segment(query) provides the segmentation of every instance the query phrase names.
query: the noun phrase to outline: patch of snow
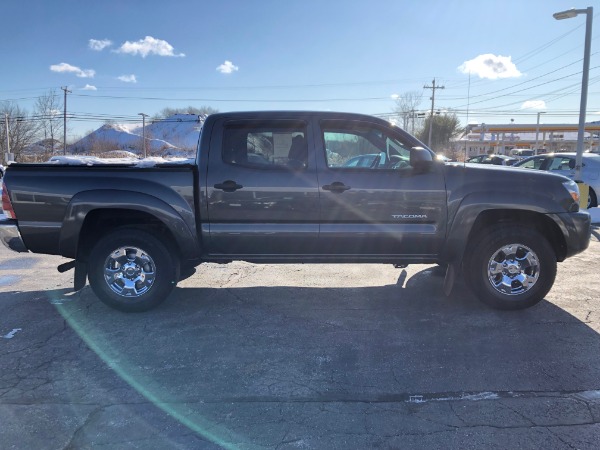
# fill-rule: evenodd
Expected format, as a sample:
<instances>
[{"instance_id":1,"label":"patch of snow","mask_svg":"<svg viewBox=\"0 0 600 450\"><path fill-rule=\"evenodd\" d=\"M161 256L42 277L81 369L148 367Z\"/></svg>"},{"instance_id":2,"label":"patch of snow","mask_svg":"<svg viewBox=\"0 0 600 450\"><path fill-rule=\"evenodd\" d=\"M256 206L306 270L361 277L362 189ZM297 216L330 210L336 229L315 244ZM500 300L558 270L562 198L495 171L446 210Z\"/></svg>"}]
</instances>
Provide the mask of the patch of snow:
<instances>
[{"instance_id":1,"label":"patch of snow","mask_svg":"<svg viewBox=\"0 0 600 450\"><path fill-rule=\"evenodd\" d=\"M61 165L82 165L87 166L115 164L125 165L129 165L142 168L146 168L153 167L159 164L188 165L196 163L194 158L186 158L176 157L172 158L154 157L148 157L144 159L140 159L132 157L116 158L101 158L90 156L53 156L48 162L52 164Z\"/></svg>"},{"instance_id":2,"label":"patch of snow","mask_svg":"<svg viewBox=\"0 0 600 450\"><path fill-rule=\"evenodd\" d=\"M600 224L600 207L595 207L587 210L589 214L590 213L593 225L594 224Z\"/></svg>"}]
</instances>

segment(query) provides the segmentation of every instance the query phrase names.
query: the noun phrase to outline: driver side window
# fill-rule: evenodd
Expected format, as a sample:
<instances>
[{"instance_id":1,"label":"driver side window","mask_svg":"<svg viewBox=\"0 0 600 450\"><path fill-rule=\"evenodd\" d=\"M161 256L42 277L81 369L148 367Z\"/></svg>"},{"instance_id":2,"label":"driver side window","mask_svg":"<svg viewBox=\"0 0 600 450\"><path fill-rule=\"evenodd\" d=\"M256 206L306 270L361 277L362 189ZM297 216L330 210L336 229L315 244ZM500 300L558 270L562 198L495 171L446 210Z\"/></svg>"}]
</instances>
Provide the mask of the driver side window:
<instances>
[{"instance_id":1,"label":"driver side window","mask_svg":"<svg viewBox=\"0 0 600 450\"><path fill-rule=\"evenodd\" d=\"M325 146L327 166L334 169L371 170L389 169L396 170L410 167L410 149L406 147L396 139L388 136L380 130L367 124L349 126L343 123L335 123L336 121L332 123L325 123L322 129Z\"/></svg>"}]
</instances>

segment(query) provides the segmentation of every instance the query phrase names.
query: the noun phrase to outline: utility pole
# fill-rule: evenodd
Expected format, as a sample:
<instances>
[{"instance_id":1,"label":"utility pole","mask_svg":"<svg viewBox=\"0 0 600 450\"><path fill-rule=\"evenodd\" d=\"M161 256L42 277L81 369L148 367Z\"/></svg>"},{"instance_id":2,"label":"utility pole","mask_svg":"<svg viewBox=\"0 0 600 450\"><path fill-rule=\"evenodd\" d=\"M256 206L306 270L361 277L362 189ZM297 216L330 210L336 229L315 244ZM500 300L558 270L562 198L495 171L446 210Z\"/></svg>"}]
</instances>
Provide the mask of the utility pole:
<instances>
[{"instance_id":1,"label":"utility pole","mask_svg":"<svg viewBox=\"0 0 600 450\"><path fill-rule=\"evenodd\" d=\"M143 120L143 130L142 141L143 153L143 157L146 158L147 156L146 146L145 127L145 118L149 116L148 115L144 113L138 113L138 115L141 115Z\"/></svg>"},{"instance_id":2,"label":"utility pole","mask_svg":"<svg viewBox=\"0 0 600 450\"><path fill-rule=\"evenodd\" d=\"M64 87L60 87L62 88L60 89L64 91L64 111L63 116L64 120L63 135L63 155L66 155L66 151L67 145L66 147L67 133L66 117L67 109L67 93L71 93L71 91L67 89L67 86Z\"/></svg>"},{"instance_id":3,"label":"utility pole","mask_svg":"<svg viewBox=\"0 0 600 450\"><path fill-rule=\"evenodd\" d=\"M435 77L432 82L432 86L427 86L426 84L423 88L432 89L432 94L431 98L430 98L432 102L431 106L430 119L429 131L428 142L428 146L431 147L432 134L433 122L434 107L435 97L435 90L438 89L443 89L446 87L444 86L436 86L435 79Z\"/></svg>"}]
</instances>

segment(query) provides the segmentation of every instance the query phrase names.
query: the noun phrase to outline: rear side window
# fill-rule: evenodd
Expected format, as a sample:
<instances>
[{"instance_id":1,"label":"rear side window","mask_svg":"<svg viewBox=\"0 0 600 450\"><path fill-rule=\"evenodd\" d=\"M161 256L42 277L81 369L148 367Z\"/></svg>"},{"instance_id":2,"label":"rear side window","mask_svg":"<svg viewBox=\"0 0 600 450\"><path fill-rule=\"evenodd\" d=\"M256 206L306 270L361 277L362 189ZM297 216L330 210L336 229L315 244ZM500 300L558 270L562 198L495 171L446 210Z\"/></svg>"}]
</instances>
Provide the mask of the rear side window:
<instances>
[{"instance_id":1,"label":"rear side window","mask_svg":"<svg viewBox=\"0 0 600 450\"><path fill-rule=\"evenodd\" d=\"M308 160L308 149L306 131L306 126L303 122L287 121L235 121L225 125L223 140L222 156L225 163L255 168L299 170L306 168Z\"/></svg>"},{"instance_id":2,"label":"rear side window","mask_svg":"<svg viewBox=\"0 0 600 450\"><path fill-rule=\"evenodd\" d=\"M567 157L558 157L558 156L553 159L551 166L550 164L549 170L558 170L567 171L575 168L575 159Z\"/></svg>"},{"instance_id":3,"label":"rear side window","mask_svg":"<svg viewBox=\"0 0 600 450\"><path fill-rule=\"evenodd\" d=\"M531 169L536 169L541 170L542 166L547 159L547 157L541 156L543 157L539 157L533 158L523 162L522 164L519 164L519 167Z\"/></svg>"}]
</instances>

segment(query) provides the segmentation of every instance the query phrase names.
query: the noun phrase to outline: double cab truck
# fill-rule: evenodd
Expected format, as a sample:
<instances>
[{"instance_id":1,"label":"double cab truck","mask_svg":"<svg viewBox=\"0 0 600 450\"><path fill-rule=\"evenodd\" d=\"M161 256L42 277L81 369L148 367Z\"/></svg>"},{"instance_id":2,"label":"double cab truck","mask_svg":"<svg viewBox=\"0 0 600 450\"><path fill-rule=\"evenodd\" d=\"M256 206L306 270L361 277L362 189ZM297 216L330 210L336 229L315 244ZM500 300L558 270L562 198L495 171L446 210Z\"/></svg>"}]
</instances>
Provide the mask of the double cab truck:
<instances>
[{"instance_id":1,"label":"double cab truck","mask_svg":"<svg viewBox=\"0 0 600 450\"><path fill-rule=\"evenodd\" d=\"M183 164L108 165L11 164L4 177L2 205L6 218L0 221L0 239L10 250L58 255L71 259L58 267L62 271L74 268L74 286L77 291L87 283L102 302L123 311L143 311L154 307L168 297L177 282L193 274L196 267L206 262L223 263L240 260L256 263L386 263L401 267L411 263L436 264L447 268L444 289L448 294L459 273L479 299L494 308L519 309L532 306L544 298L554 283L558 263L586 249L590 238L590 215L580 210L578 185L567 178L547 173L504 167L441 162L417 139L380 118L350 113L277 111L213 114L204 121L195 158Z\"/></svg>"}]
</instances>

